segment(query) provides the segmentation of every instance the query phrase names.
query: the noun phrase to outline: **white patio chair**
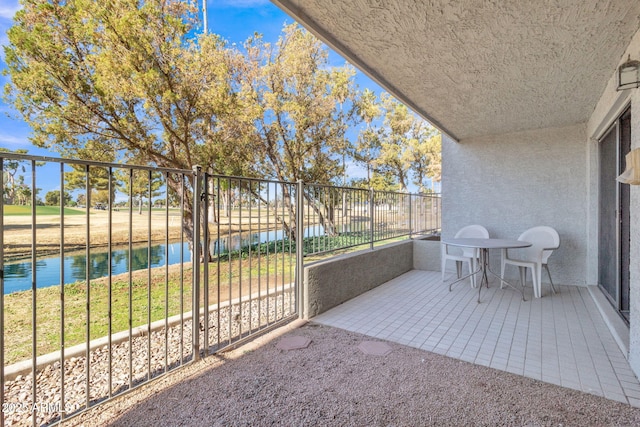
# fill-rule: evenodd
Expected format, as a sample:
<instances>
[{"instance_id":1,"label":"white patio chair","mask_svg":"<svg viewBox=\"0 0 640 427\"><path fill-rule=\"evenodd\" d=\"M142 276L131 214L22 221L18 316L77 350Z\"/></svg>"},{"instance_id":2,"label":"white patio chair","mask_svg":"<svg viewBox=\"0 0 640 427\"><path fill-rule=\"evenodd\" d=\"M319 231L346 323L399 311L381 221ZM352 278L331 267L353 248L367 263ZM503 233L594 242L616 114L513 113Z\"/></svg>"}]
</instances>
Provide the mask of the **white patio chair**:
<instances>
[{"instance_id":1,"label":"white patio chair","mask_svg":"<svg viewBox=\"0 0 640 427\"><path fill-rule=\"evenodd\" d=\"M505 268L507 264L518 266L520 271L520 280L523 287L526 285L526 268L531 268L532 274L532 282L534 290L534 295L537 299L541 297L541 276L542 266L546 269L551 285L552 290L554 294L556 293L547 264L548 259L552 252L559 247L560 239L556 230L547 226L538 226L529 229L522 233L518 238L518 240L532 243L532 246L520 249L502 249L501 278L504 279ZM501 282L501 289L505 283Z\"/></svg>"},{"instance_id":2,"label":"white patio chair","mask_svg":"<svg viewBox=\"0 0 640 427\"><path fill-rule=\"evenodd\" d=\"M448 244L442 243L441 267L442 273L442 280L445 281L446 260L454 260L456 263L457 278L462 277L462 262L469 262L469 274L476 272L479 254L478 249L472 248L449 248ZM469 225L459 230L454 237L457 238L489 238L489 233L486 228L481 225ZM471 285L474 289L476 286L475 275L470 277Z\"/></svg>"}]
</instances>

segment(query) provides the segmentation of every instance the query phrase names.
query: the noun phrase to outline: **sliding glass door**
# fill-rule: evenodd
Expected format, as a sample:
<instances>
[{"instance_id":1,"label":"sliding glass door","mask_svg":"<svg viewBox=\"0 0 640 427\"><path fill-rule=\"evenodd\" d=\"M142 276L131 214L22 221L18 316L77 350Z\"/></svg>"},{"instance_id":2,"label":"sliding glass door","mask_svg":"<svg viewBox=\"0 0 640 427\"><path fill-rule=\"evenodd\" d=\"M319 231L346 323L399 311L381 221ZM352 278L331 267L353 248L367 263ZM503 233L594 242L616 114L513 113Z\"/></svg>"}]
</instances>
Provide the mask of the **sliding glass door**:
<instances>
[{"instance_id":1,"label":"sliding glass door","mask_svg":"<svg viewBox=\"0 0 640 427\"><path fill-rule=\"evenodd\" d=\"M622 114L599 141L599 252L598 284L614 307L628 322L629 318L629 256L630 248L629 235L630 231L629 198L630 191L628 185L619 183L614 179L625 170L625 155L630 151L631 139L631 112L630 107Z\"/></svg>"}]
</instances>

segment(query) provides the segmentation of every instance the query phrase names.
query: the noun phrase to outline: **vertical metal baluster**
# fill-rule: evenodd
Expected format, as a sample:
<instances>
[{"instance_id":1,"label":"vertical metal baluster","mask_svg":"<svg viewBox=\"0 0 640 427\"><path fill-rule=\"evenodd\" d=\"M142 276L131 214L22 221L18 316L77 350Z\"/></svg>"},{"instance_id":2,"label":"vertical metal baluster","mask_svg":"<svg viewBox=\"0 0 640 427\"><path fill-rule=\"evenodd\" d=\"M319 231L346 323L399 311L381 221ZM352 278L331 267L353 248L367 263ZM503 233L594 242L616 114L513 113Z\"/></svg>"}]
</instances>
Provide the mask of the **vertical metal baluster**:
<instances>
[{"instance_id":1,"label":"vertical metal baluster","mask_svg":"<svg viewBox=\"0 0 640 427\"><path fill-rule=\"evenodd\" d=\"M330 219L329 215L329 211L331 208L332 200L332 196L329 189L323 186L320 187L322 192L324 201L323 204L326 210L325 215L325 219ZM325 235L324 250L326 251L331 250L332 245L331 238L326 232L327 230L325 229ZM335 226L335 223L330 225Z\"/></svg>"},{"instance_id":2,"label":"vertical metal baluster","mask_svg":"<svg viewBox=\"0 0 640 427\"><path fill-rule=\"evenodd\" d=\"M374 205L375 201L375 194L374 189L370 190L370 249L373 249L374 243L374 237L375 209Z\"/></svg>"},{"instance_id":3,"label":"vertical metal baluster","mask_svg":"<svg viewBox=\"0 0 640 427\"><path fill-rule=\"evenodd\" d=\"M165 365L164 370L165 374L168 370L168 345L169 333L168 335L169 326L168 322L169 316L169 232L169 190L168 181L169 177L168 172L164 172L165 194L165 317L165 325L164 340L165 346L164 351Z\"/></svg>"},{"instance_id":4,"label":"vertical metal baluster","mask_svg":"<svg viewBox=\"0 0 640 427\"><path fill-rule=\"evenodd\" d=\"M286 243L285 239L291 241L292 237L291 234L294 230L290 230L288 234L286 234L283 226L283 231L281 243L281 262L282 266L281 279L281 294L280 296L282 313L282 317L284 317L285 311L285 295L284 291L286 274L285 272L286 262ZM287 214L286 210L287 204L285 200L285 194L283 190L282 197L282 203L281 201L282 210L282 216L283 220L285 219ZM283 185L282 187L284 190L284 186L288 186L288 194L290 194L290 187L288 183ZM291 219L293 218L289 217L289 223L292 223Z\"/></svg>"},{"instance_id":5,"label":"vertical metal baluster","mask_svg":"<svg viewBox=\"0 0 640 427\"><path fill-rule=\"evenodd\" d=\"M147 379L151 380L151 309L152 300L151 296L152 288L151 281L152 283L151 270L151 242L152 236L151 229L152 225L151 221L152 205L152 170L147 170L148 184L147 194L148 200L147 231Z\"/></svg>"},{"instance_id":6,"label":"vertical metal baluster","mask_svg":"<svg viewBox=\"0 0 640 427\"><path fill-rule=\"evenodd\" d=\"M242 243L242 218L243 220L242 211L242 187L243 181L239 179L238 182L238 213L240 245L238 253L238 264L239 272L238 276L239 288L239 294L238 298L239 302L239 337L242 337L243 333L242 310L242 287L243 283L242 278L242 250L243 252Z\"/></svg>"},{"instance_id":7,"label":"vertical metal baluster","mask_svg":"<svg viewBox=\"0 0 640 427\"><path fill-rule=\"evenodd\" d=\"M278 229L282 224L279 224L277 219L278 215L278 188L282 188L283 183L278 184L274 184L275 188L274 213L274 229L275 227L274 236L274 254L273 252L274 260L273 259L274 267L274 278L273 282L274 288L274 321L277 321L278 305L278 241L277 237ZM284 229L281 231L284 232Z\"/></svg>"},{"instance_id":8,"label":"vertical metal baluster","mask_svg":"<svg viewBox=\"0 0 640 427\"><path fill-rule=\"evenodd\" d=\"M334 250L340 247L340 218L336 219L335 207L340 203L339 198L339 189L337 193L330 188L328 189L331 196L331 204L329 205L330 209L329 215L333 223L334 230L333 231L335 235L333 242L333 247L330 249Z\"/></svg>"},{"instance_id":9,"label":"vertical metal baluster","mask_svg":"<svg viewBox=\"0 0 640 427\"><path fill-rule=\"evenodd\" d=\"M267 313L266 315L267 325L270 324L270 311L269 290L270 284L269 271L270 265L269 254L270 238L271 234L269 224L269 218L271 214L270 201L270 183L267 183L267 190L266 194L267 206L267 220L266 229L267 231L266 248L265 254L266 258L266 307Z\"/></svg>"},{"instance_id":10,"label":"vertical metal baluster","mask_svg":"<svg viewBox=\"0 0 640 427\"><path fill-rule=\"evenodd\" d=\"M133 281L132 277L133 273L133 243L132 245L133 237L133 186L134 172L132 168L129 171L129 201L128 224L128 294L128 338L129 338L128 353L129 385L128 389L131 390L133 386L133 357L132 353L133 339L132 333L133 323Z\"/></svg>"},{"instance_id":11,"label":"vertical metal baluster","mask_svg":"<svg viewBox=\"0 0 640 427\"><path fill-rule=\"evenodd\" d=\"M91 337L90 322L91 317L90 298L91 275L90 258L91 251L90 244L90 217L91 195L90 170L90 165L85 165L85 171L86 211L86 238L85 259L86 265L85 270L86 292L86 326L85 337L86 341L85 358L85 372L86 408L89 409L91 400L90 393L90 380L91 376L90 367L90 341Z\"/></svg>"},{"instance_id":12,"label":"vertical metal baluster","mask_svg":"<svg viewBox=\"0 0 640 427\"><path fill-rule=\"evenodd\" d=\"M60 273L59 277L60 283L60 371L60 408L61 410L60 415L61 421L65 416L65 391L64 387L65 379L65 332L64 328L65 310L65 282L64 278L65 274L64 267L64 230L65 224L64 211L65 207L64 198L64 163L60 163Z\"/></svg>"},{"instance_id":13,"label":"vertical metal baluster","mask_svg":"<svg viewBox=\"0 0 640 427\"><path fill-rule=\"evenodd\" d=\"M37 259L36 252L37 248L36 235L36 180L35 161L31 160L31 167L32 180L31 189L31 236L32 254L31 261L32 283L32 402L35 406L37 402L37 317L37 280L36 263ZM34 426L37 424L36 415L36 411L32 411L32 422Z\"/></svg>"},{"instance_id":14,"label":"vertical metal baluster","mask_svg":"<svg viewBox=\"0 0 640 427\"><path fill-rule=\"evenodd\" d=\"M216 176L216 184L215 186L216 190L215 211L217 228L216 251L217 262L216 297L217 312L216 314L217 330L217 335L216 339L217 343L217 348L219 348L221 343L221 315L220 311L221 299L221 238L220 210L221 208L220 185L220 177Z\"/></svg>"},{"instance_id":15,"label":"vertical metal baluster","mask_svg":"<svg viewBox=\"0 0 640 427\"><path fill-rule=\"evenodd\" d=\"M0 394L0 405L4 408L5 398L5 391L4 368L5 363L4 340L4 329L5 319L4 312L5 308L4 303L4 199L3 195L0 195ZM0 188L4 189L4 158L0 157ZM5 422L4 411L0 411L0 422L3 426Z\"/></svg>"},{"instance_id":16,"label":"vertical metal baluster","mask_svg":"<svg viewBox=\"0 0 640 427\"><path fill-rule=\"evenodd\" d=\"M365 189L360 192L360 202L359 215L363 218L367 218L367 207L368 193ZM366 221L360 221L359 225L360 243L362 244L366 243Z\"/></svg>"},{"instance_id":17,"label":"vertical metal baluster","mask_svg":"<svg viewBox=\"0 0 640 427\"><path fill-rule=\"evenodd\" d=\"M204 327L204 353L206 357L209 353L210 349L209 338L209 283L209 257L210 251L208 210L209 210L209 185L211 178L208 173L205 172L204 177L204 183L203 213L202 227L203 231L203 249L202 253L203 259L203 283Z\"/></svg>"},{"instance_id":18,"label":"vertical metal baluster","mask_svg":"<svg viewBox=\"0 0 640 427\"><path fill-rule=\"evenodd\" d=\"M345 245L340 240L344 224L344 216L346 213L346 194L343 187L337 187L334 192L334 200L338 200L341 205L341 210L340 214L337 219L335 218L336 214L335 213L337 205L331 207L334 213L334 221L336 224L336 228L337 238L334 245L337 249Z\"/></svg>"},{"instance_id":19,"label":"vertical metal baluster","mask_svg":"<svg viewBox=\"0 0 640 427\"><path fill-rule=\"evenodd\" d=\"M194 166L193 205L192 204L193 220L192 265L193 274L192 287L192 342L193 354L192 361L200 360L199 323L199 315L200 267L199 263L200 257L200 222L201 218L200 211L200 198L202 190L201 172L202 168L199 166Z\"/></svg>"},{"instance_id":20,"label":"vertical metal baluster","mask_svg":"<svg viewBox=\"0 0 640 427\"><path fill-rule=\"evenodd\" d=\"M253 331L252 319L253 321L253 313L252 306L253 302L252 263L252 246L253 248L252 234L253 230L252 225L253 199L253 195L252 191L253 181L249 179L248 184L248 190L247 194L249 207L248 210L249 219L248 222L248 232L249 238L248 255L247 259L248 265L249 298L248 302L249 310L249 320L248 327L249 331Z\"/></svg>"},{"instance_id":21,"label":"vertical metal baluster","mask_svg":"<svg viewBox=\"0 0 640 427\"><path fill-rule=\"evenodd\" d=\"M231 249L230 245L232 240L231 227L231 179L227 177L227 186L226 193L227 191L226 204L227 212L224 213L227 215L227 224L228 232L227 249L228 271L229 275L228 282L228 312L229 310L228 319L228 343L232 344L232 303L232 272ZM218 305L218 314L220 311L220 305Z\"/></svg>"},{"instance_id":22,"label":"vertical metal baluster","mask_svg":"<svg viewBox=\"0 0 640 427\"><path fill-rule=\"evenodd\" d=\"M289 237L289 243L288 247L289 251L288 255L289 261L289 305L288 305L290 313L293 314L292 301L293 290L290 286L294 286L294 274L293 251L294 235ZM297 186L293 184L291 185L289 202L290 206L289 214L291 215L291 211L293 208L293 213L296 224L296 229L292 232L297 233L300 229L304 232L304 228L302 223L298 221L297 203L295 202L297 195ZM304 241L301 241L297 244L302 245Z\"/></svg>"},{"instance_id":23,"label":"vertical metal baluster","mask_svg":"<svg viewBox=\"0 0 640 427\"><path fill-rule=\"evenodd\" d=\"M302 242L304 234L304 226L299 226L296 230L296 254L295 291L296 310L299 316L304 318L306 315L306 310L304 306L304 299L307 291L304 288L304 274L303 270L304 254L304 248ZM296 211L297 223L303 225L305 220L304 209L304 183L299 179L296 189Z\"/></svg>"},{"instance_id":24,"label":"vertical metal baluster","mask_svg":"<svg viewBox=\"0 0 640 427\"><path fill-rule=\"evenodd\" d=\"M180 202L180 265L179 269L180 273L179 283L180 291L180 342L179 346L180 350L180 366L183 366L184 356L184 229L183 224L185 200L185 175L181 173L180 177L181 181Z\"/></svg>"},{"instance_id":25,"label":"vertical metal baluster","mask_svg":"<svg viewBox=\"0 0 640 427\"><path fill-rule=\"evenodd\" d=\"M307 207L307 213L306 217L308 222L308 227L313 230L313 237L310 254L316 253L319 248L319 240L318 240L320 236L316 225L312 213L314 214L311 208L311 192L314 190L308 186L306 190L309 195L307 202L306 209ZM304 208L304 201L305 199L303 194L303 210ZM304 186L302 191L305 191Z\"/></svg>"},{"instance_id":26,"label":"vertical metal baluster","mask_svg":"<svg viewBox=\"0 0 640 427\"><path fill-rule=\"evenodd\" d=\"M326 224L330 226L335 226L335 224L329 221L331 219L330 214L331 205L332 201L332 196L330 193L329 189L324 186L320 186L319 188L321 191L322 196L322 200L321 207L324 208L324 212ZM323 251L330 251L332 244L332 238L328 232L328 231L325 225L325 237L324 242Z\"/></svg>"},{"instance_id":27,"label":"vertical metal baluster","mask_svg":"<svg viewBox=\"0 0 640 427\"><path fill-rule=\"evenodd\" d=\"M262 232L262 207L261 184L262 183L258 182L257 195L258 193L258 235L259 237L257 259L258 269L258 308L257 326L259 329L262 325L261 318L262 320L262 298L261 294L262 276L262 265L261 261L262 253L262 245L260 236Z\"/></svg>"},{"instance_id":28,"label":"vertical metal baluster","mask_svg":"<svg viewBox=\"0 0 640 427\"><path fill-rule=\"evenodd\" d=\"M413 196L409 195L407 196L408 200L408 211L409 209L408 215L409 219L408 220L409 234L409 238L411 238L413 233L412 234L413 230L412 216L413 212L412 211L412 197Z\"/></svg>"},{"instance_id":29,"label":"vertical metal baluster","mask_svg":"<svg viewBox=\"0 0 640 427\"><path fill-rule=\"evenodd\" d=\"M113 382L112 374L113 364L113 357L112 353L113 349L112 337L113 325L113 316L112 303L113 299L112 280L112 230L112 225L113 217L112 213L113 207L113 171L110 166L108 169L108 176L109 180L108 185L108 254L107 258L108 260L108 395L111 399L113 388L112 390Z\"/></svg>"}]
</instances>

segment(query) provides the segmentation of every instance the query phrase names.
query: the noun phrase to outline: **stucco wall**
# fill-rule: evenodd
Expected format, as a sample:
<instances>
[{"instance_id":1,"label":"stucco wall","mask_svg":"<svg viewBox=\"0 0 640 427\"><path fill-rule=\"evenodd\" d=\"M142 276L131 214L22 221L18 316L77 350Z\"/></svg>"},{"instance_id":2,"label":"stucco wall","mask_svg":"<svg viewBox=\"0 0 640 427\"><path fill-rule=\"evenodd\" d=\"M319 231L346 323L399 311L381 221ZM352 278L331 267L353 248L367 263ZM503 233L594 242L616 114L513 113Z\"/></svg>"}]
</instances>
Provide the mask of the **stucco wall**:
<instances>
[{"instance_id":1,"label":"stucco wall","mask_svg":"<svg viewBox=\"0 0 640 427\"><path fill-rule=\"evenodd\" d=\"M524 230L537 225L547 225L555 228L561 236L561 246L550 259L549 268L555 283L577 285L589 284L586 274L587 252L587 162L586 125L575 125L568 127L529 131L496 136L467 139L457 143L447 139L443 140L442 191L442 237L452 237L460 227L476 223L484 225L492 237L516 239ZM490 255L493 271L499 271L499 256ZM508 275L513 278L517 278L517 269L513 268ZM549 282L543 273L543 283Z\"/></svg>"},{"instance_id":2,"label":"stucco wall","mask_svg":"<svg viewBox=\"0 0 640 427\"><path fill-rule=\"evenodd\" d=\"M303 312L302 317L307 319L318 315L348 300L353 298L413 269L413 240L408 240L403 242L386 245L370 250L365 250L319 262L310 264L304 268Z\"/></svg>"},{"instance_id":3,"label":"stucco wall","mask_svg":"<svg viewBox=\"0 0 640 427\"><path fill-rule=\"evenodd\" d=\"M617 82L615 72L611 77L589 121L587 130L590 141L590 163L594 169L590 176L592 180L591 186L598 188L593 184L593 180L597 179L597 140L602 134L627 106L631 105L632 122L631 127L631 149L640 148L640 89L632 89L619 92L615 90ZM636 219L640 211L640 186L631 186L630 211L631 216L630 233L630 317L629 342L629 362L636 375L640 377L640 222ZM620 63L625 62L629 54L632 59L640 60L640 29L635 35L623 56L620 59ZM593 215L597 215L597 197L592 202L590 209ZM591 241L591 246L597 249L597 230Z\"/></svg>"}]
</instances>

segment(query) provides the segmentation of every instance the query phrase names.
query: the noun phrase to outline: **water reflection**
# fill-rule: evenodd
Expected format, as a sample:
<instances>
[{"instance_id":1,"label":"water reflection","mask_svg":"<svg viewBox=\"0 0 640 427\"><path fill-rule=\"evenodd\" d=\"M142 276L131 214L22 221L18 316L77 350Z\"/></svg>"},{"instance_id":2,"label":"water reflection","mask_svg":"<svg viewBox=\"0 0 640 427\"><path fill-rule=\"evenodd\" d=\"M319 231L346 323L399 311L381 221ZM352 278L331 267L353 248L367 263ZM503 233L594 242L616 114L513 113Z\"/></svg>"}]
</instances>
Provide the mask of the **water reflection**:
<instances>
[{"instance_id":1,"label":"water reflection","mask_svg":"<svg viewBox=\"0 0 640 427\"><path fill-rule=\"evenodd\" d=\"M5 294L31 289L32 285L32 272L30 260L5 264ZM133 248L131 254L131 271L164 266L166 245L160 244L149 247L143 246ZM59 256L42 257L36 261L36 287L41 288L60 284L60 269L61 261ZM62 260L64 268L64 284L86 279L87 265L86 252L75 252L71 254L66 254ZM90 278L94 279L107 276L109 263L108 252L95 250L90 253L90 262L89 266ZM112 274L121 274L129 271L129 249L125 248L112 250ZM169 264L180 263L180 243L169 244ZM184 248L184 262L190 261L190 254L186 242Z\"/></svg>"},{"instance_id":2,"label":"water reflection","mask_svg":"<svg viewBox=\"0 0 640 427\"><path fill-rule=\"evenodd\" d=\"M168 261L169 265L181 263L180 242L175 243L154 245L149 248L145 246L134 247L131 256L131 271L164 266ZM230 251L235 251L248 246L269 241L282 240L285 236L284 230L272 230L259 233L252 233L234 234L222 237L211 243L211 250L213 254L224 254ZM31 260L24 260L5 264L4 288L6 294L18 291L28 290L32 288ZM43 288L60 284L60 266L61 262L59 256L40 257L36 262L36 288ZM65 255L62 262L64 269L64 284L72 283L86 279L86 252L73 252ZM90 252L90 278L94 279L107 276L109 263L108 252L97 249ZM129 248L125 247L112 250L112 275L129 272ZM188 243L183 243L183 262L190 262L191 258ZM324 232L317 228L313 230L306 230L305 235ZM164 256L167 251L168 257Z\"/></svg>"}]
</instances>

